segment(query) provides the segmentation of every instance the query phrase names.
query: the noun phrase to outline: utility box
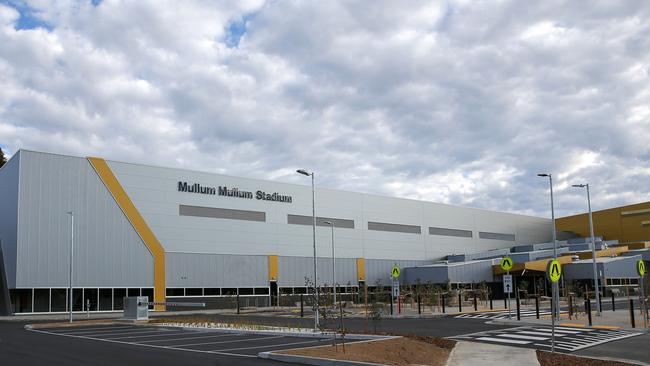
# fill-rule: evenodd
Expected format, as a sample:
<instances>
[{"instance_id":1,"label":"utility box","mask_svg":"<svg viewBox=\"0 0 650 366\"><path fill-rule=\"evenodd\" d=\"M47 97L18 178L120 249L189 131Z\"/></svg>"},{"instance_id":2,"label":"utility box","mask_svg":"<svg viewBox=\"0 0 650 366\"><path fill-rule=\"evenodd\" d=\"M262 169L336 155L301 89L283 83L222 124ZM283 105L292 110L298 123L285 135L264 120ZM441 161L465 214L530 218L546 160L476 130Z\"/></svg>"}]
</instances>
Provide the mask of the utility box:
<instances>
[{"instance_id":1,"label":"utility box","mask_svg":"<svg viewBox=\"0 0 650 366\"><path fill-rule=\"evenodd\" d=\"M123 299L124 319L133 320L148 320L148 296L138 296L136 297L124 297Z\"/></svg>"}]
</instances>

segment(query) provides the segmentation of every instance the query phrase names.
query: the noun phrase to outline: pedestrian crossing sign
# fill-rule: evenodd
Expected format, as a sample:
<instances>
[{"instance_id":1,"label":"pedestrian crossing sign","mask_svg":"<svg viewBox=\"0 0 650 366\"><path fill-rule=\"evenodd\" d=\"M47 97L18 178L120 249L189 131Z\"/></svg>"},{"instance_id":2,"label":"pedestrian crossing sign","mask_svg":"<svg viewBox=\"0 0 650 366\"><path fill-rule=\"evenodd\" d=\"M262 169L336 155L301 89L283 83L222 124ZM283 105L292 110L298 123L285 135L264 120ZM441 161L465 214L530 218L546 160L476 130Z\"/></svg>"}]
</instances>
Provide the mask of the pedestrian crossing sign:
<instances>
[{"instance_id":1,"label":"pedestrian crossing sign","mask_svg":"<svg viewBox=\"0 0 650 366\"><path fill-rule=\"evenodd\" d=\"M392 267L391 273L391 277L394 278L398 278L400 275L400 268L396 265Z\"/></svg>"},{"instance_id":2,"label":"pedestrian crossing sign","mask_svg":"<svg viewBox=\"0 0 650 366\"><path fill-rule=\"evenodd\" d=\"M643 277L647 273L644 261L643 259L642 259L637 262L637 271L639 275L639 276Z\"/></svg>"},{"instance_id":3,"label":"pedestrian crossing sign","mask_svg":"<svg viewBox=\"0 0 650 366\"><path fill-rule=\"evenodd\" d=\"M549 280L554 283L558 282L561 276L561 266L560 262L556 259L549 261L546 269L546 273Z\"/></svg>"},{"instance_id":4,"label":"pedestrian crossing sign","mask_svg":"<svg viewBox=\"0 0 650 366\"><path fill-rule=\"evenodd\" d=\"M511 258L507 256L505 256L501 259L500 263L500 267L505 271L509 271L513 266L513 262Z\"/></svg>"}]
</instances>

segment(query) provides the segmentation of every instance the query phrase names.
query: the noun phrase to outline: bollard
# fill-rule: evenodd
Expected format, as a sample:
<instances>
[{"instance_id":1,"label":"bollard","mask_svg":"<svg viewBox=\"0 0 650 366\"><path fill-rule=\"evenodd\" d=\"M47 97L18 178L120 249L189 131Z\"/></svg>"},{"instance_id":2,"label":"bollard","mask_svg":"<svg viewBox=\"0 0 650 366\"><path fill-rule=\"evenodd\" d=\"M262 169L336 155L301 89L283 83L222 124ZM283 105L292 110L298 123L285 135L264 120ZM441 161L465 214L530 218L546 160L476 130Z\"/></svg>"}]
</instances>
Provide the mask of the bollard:
<instances>
[{"instance_id":1,"label":"bollard","mask_svg":"<svg viewBox=\"0 0 650 366\"><path fill-rule=\"evenodd\" d=\"M493 310L493 302L492 298L491 293L488 295L489 297L490 310Z\"/></svg>"},{"instance_id":2,"label":"bollard","mask_svg":"<svg viewBox=\"0 0 650 366\"><path fill-rule=\"evenodd\" d=\"M615 311L615 301L614 292L612 292L611 295L612 311Z\"/></svg>"},{"instance_id":3,"label":"bollard","mask_svg":"<svg viewBox=\"0 0 650 366\"><path fill-rule=\"evenodd\" d=\"M304 309L303 294L300 294L300 316L301 318L304 317Z\"/></svg>"},{"instance_id":4,"label":"bollard","mask_svg":"<svg viewBox=\"0 0 650 366\"><path fill-rule=\"evenodd\" d=\"M508 308L507 301L507 300L504 296L504 309L507 309Z\"/></svg>"},{"instance_id":5,"label":"bollard","mask_svg":"<svg viewBox=\"0 0 650 366\"><path fill-rule=\"evenodd\" d=\"M462 312L462 296L460 292L459 292L458 296L458 300L459 312Z\"/></svg>"},{"instance_id":6,"label":"bollard","mask_svg":"<svg viewBox=\"0 0 650 366\"><path fill-rule=\"evenodd\" d=\"M417 296L418 312L418 314L421 314L421 306L420 295L418 292Z\"/></svg>"},{"instance_id":7,"label":"bollard","mask_svg":"<svg viewBox=\"0 0 650 366\"><path fill-rule=\"evenodd\" d=\"M90 299L87 299L86 304L87 318L91 317L90 316L90 312L89 314L90 308Z\"/></svg>"},{"instance_id":8,"label":"bollard","mask_svg":"<svg viewBox=\"0 0 650 366\"><path fill-rule=\"evenodd\" d=\"M587 313L588 317L588 322L589 326L592 326L592 319L591 308L591 304L589 299L585 300L585 312Z\"/></svg>"},{"instance_id":9,"label":"bollard","mask_svg":"<svg viewBox=\"0 0 650 366\"><path fill-rule=\"evenodd\" d=\"M479 310L477 308L477 297L475 292L474 295L473 301L474 305L474 309L475 311Z\"/></svg>"},{"instance_id":10,"label":"bollard","mask_svg":"<svg viewBox=\"0 0 650 366\"><path fill-rule=\"evenodd\" d=\"M536 314L536 318L539 319L539 296L536 296L535 299Z\"/></svg>"},{"instance_id":11,"label":"bollard","mask_svg":"<svg viewBox=\"0 0 650 366\"><path fill-rule=\"evenodd\" d=\"M240 314L240 300L239 295L238 293L236 297L237 305L237 314Z\"/></svg>"},{"instance_id":12,"label":"bollard","mask_svg":"<svg viewBox=\"0 0 650 366\"><path fill-rule=\"evenodd\" d=\"M570 294L568 299L569 305L569 317L570 321L572 319L573 311L573 300L571 295Z\"/></svg>"},{"instance_id":13,"label":"bollard","mask_svg":"<svg viewBox=\"0 0 650 366\"><path fill-rule=\"evenodd\" d=\"M442 293L441 296L442 313L444 314L445 312L445 297Z\"/></svg>"},{"instance_id":14,"label":"bollard","mask_svg":"<svg viewBox=\"0 0 650 366\"><path fill-rule=\"evenodd\" d=\"M520 311L520 300L519 296L516 296L516 307L517 319L518 321L521 320Z\"/></svg>"},{"instance_id":15,"label":"bollard","mask_svg":"<svg viewBox=\"0 0 650 366\"><path fill-rule=\"evenodd\" d=\"M629 306L630 315L631 327L634 328L635 328L634 308L634 304L633 299L630 299L629 302L630 303Z\"/></svg>"},{"instance_id":16,"label":"bollard","mask_svg":"<svg viewBox=\"0 0 650 366\"><path fill-rule=\"evenodd\" d=\"M600 314L602 311L602 296L599 296L598 299L598 306L597 310L599 310L598 313L599 315L597 316L600 316Z\"/></svg>"},{"instance_id":17,"label":"bollard","mask_svg":"<svg viewBox=\"0 0 650 366\"><path fill-rule=\"evenodd\" d=\"M390 299L390 314L393 315L393 297L391 292Z\"/></svg>"}]
</instances>

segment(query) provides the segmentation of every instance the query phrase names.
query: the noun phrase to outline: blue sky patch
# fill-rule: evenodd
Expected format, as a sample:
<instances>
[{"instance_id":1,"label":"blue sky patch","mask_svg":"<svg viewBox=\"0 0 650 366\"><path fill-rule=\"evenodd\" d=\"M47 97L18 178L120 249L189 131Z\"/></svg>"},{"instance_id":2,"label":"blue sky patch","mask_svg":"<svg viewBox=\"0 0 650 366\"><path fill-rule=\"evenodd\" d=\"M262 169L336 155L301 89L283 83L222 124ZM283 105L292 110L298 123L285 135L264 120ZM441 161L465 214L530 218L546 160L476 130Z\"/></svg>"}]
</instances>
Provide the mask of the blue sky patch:
<instances>
[{"instance_id":1,"label":"blue sky patch","mask_svg":"<svg viewBox=\"0 0 650 366\"><path fill-rule=\"evenodd\" d=\"M229 22L226 28L226 33L224 41L227 47L232 48L237 48L242 36L246 33L247 27L247 23L251 17L250 15L247 15L237 20L233 20Z\"/></svg>"},{"instance_id":2,"label":"blue sky patch","mask_svg":"<svg viewBox=\"0 0 650 366\"><path fill-rule=\"evenodd\" d=\"M8 0L0 0L0 4L6 5L13 8L19 12L20 16L15 25L15 29L19 30L30 29L43 28L50 31L54 28L51 25L39 18L37 12L24 3Z\"/></svg>"}]
</instances>

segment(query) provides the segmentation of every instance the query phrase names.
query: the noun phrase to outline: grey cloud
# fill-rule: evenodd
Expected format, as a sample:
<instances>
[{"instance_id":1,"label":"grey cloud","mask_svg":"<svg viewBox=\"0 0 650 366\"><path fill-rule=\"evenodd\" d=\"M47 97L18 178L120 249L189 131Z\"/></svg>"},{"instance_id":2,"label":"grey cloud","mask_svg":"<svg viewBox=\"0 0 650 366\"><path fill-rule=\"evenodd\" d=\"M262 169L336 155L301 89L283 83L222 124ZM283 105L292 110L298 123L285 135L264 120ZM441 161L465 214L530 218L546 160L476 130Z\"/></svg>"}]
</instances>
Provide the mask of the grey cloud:
<instances>
[{"instance_id":1,"label":"grey cloud","mask_svg":"<svg viewBox=\"0 0 650 366\"><path fill-rule=\"evenodd\" d=\"M647 44L649 6L644 2L593 2L587 7L576 2L554 1L536 3L516 2L375 2L370 8L366 2L239 2L230 4L200 1L176 2L147 1L127 2L106 0L94 7L86 2L30 4L54 29L14 30L15 19L6 4L1 6L0 57L0 143L11 151L22 147L164 165L174 164L188 168L302 183L306 182L292 172L296 166L315 170L322 186L548 216L548 183L534 175L542 170L555 173L559 215L585 211L583 193L566 186L577 181L592 183L595 209L650 199L645 183L650 176L650 110L650 49ZM236 49L223 44L229 22L248 18L247 29Z\"/></svg>"}]
</instances>

